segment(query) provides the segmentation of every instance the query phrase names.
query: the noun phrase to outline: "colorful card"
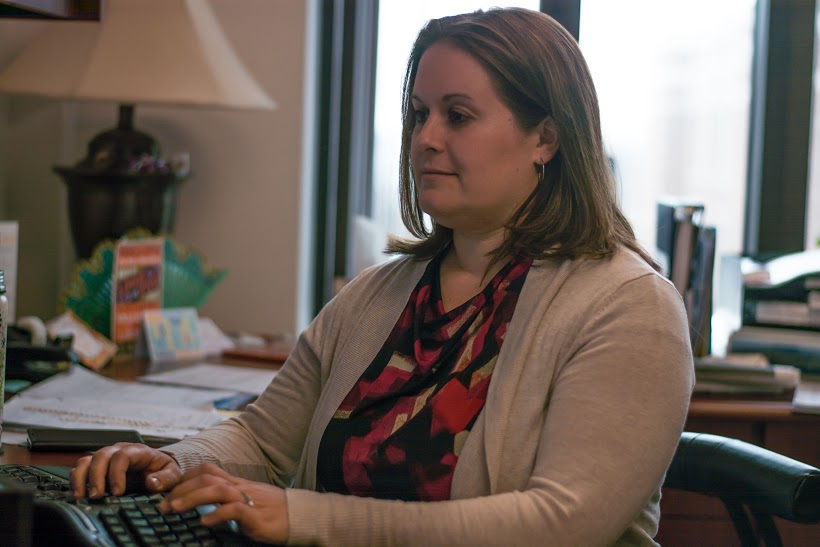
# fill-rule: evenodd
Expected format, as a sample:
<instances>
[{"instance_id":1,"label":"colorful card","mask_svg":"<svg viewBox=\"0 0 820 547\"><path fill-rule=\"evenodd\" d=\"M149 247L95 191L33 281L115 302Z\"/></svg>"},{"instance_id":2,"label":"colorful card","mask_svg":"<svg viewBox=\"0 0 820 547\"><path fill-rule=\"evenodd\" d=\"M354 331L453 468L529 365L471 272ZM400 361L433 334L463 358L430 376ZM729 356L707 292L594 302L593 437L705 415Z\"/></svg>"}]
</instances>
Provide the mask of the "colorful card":
<instances>
[{"instance_id":1,"label":"colorful card","mask_svg":"<svg viewBox=\"0 0 820 547\"><path fill-rule=\"evenodd\" d=\"M197 312L195 308L170 308L144 311L143 318L144 335L149 357L153 361L175 361L200 358L206 355L201 345L199 333Z\"/></svg>"},{"instance_id":2,"label":"colorful card","mask_svg":"<svg viewBox=\"0 0 820 547\"><path fill-rule=\"evenodd\" d=\"M113 341L118 343L133 342L139 333L143 313L148 310L154 310L162 308L162 290L164 238L148 238L147 239L125 240L119 241L116 248L113 274L111 318L112 322L111 332Z\"/></svg>"}]
</instances>

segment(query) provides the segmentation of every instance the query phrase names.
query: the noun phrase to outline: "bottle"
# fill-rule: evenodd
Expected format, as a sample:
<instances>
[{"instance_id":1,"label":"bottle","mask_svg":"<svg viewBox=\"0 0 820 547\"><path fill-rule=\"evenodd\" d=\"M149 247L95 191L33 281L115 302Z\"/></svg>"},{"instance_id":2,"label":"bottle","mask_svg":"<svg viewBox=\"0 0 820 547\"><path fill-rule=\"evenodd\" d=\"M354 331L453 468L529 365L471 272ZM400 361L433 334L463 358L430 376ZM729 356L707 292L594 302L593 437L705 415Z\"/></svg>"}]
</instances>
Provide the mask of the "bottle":
<instances>
[{"instance_id":1,"label":"bottle","mask_svg":"<svg viewBox=\"0 0 820 547\"><path fill-rule=\"evenodd\" d=\"M3 405L4 397L6 359L7 329L8 315L9 311L8 306L8 299L6 295L4 276L4 271L0 269L0 438L2 434ZM0 444L0 453L2 453L2 444Z\"/></svg>"}]
</instances>

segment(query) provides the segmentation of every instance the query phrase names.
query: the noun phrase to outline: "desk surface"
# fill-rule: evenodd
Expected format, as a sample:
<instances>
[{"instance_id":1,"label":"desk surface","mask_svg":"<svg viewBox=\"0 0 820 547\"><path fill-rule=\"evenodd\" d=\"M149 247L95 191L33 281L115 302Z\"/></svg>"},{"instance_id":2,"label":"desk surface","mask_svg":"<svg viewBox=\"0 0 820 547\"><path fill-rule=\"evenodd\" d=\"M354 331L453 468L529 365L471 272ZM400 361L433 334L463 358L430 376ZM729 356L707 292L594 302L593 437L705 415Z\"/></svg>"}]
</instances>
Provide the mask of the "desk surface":
<instances>
[{"instance_id":1,"label":"desk surface","mask_svg":"<svg viewBox=\"0 0 820 547\"><path fill-rule=\"evenodd\" d=\"M786 401L741 400L723 399L696 399L691 402L689 410L689 418L708 419L737 419L763 421L815 422L820 426L820 415L799 413L792 412L791 403Z\"/></svg>"},{"instance_id":2,"label":"desk surface","mask_svg":"<svg viewBox=\"0 0 820 547\"><path fill-rule=\"evenodd\" d=\"M707 421L770 422L800 423L820 428L820 415L792 413L789 402L761 401L723 400L694 400L690 406L689 415L690 420ZM4 445L4 452L0 457L0 463L9 463L43 465L59 465L72 466L77 459L84 454L78 453L32 453L25 447L17 445Z\"/></svg>"},{"instance_id":3,"label":"desk surface","mask_svg":"<svg viewBox=\"0 0 820 547\"><path fill-rule=\"evenodd\" d=\"M690 421L695 420L699 421L780 422L803 424L820 427L820 415L792 413L790 402L778 401L724 399L715 398L701 399L695 398L691 403L688 416ZM6 445L4 453L0 457L0 463L10 463L42 465L61 465L72 466L82 453L30 453L27 448L17 445ZM138 360L128 357L117 357L100 372L107 377L122 380L131 381L142 375L155 371L147 360ZM278 368L280 365L251 360L213 358L207 361L260 368Z\"/></svg>"},{"instance_id":4,"label":"desk surface","mask_svg":"<svg viewBox=\"0 0 820 547\"><path fill-rule=\"evenodd\" d=\"M75 463L85 453L72 453L48 452L32 453L26 447L18 445L3 445L4 452L0 456L0 463L5 464L52 465L73 467Z\"/></svg>"}]
</instances>

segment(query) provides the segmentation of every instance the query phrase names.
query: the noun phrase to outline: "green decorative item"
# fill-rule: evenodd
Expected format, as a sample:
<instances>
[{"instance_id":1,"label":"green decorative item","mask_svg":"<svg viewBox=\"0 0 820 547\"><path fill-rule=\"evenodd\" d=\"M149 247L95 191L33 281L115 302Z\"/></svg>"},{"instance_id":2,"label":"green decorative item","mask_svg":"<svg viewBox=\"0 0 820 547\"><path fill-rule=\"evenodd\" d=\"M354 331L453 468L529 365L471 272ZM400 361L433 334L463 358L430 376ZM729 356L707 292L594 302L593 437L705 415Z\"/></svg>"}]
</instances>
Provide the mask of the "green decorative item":
<instances>
[{"instance_id":1,"label":"green decorative item","mask_svg":"<svg viewBox=\"0 0 820 547\"><path fill-rule=\"evenodd\" d=\"M114 240L107 240L97 246L89 259L78 263L71 282L62 295L61 306L63 310L70 310L95 330L110 338L111 334L111 295L116 243ZM227 274L227 269L217 269L207 266L203 257L197 253L186 248L165 236L163 264L163 308L191 307L198 308L203 305L212 292ZM127 234L125 238L134 239L153 236L145 230L136 230Z\"/></svg>"}]
</instances>

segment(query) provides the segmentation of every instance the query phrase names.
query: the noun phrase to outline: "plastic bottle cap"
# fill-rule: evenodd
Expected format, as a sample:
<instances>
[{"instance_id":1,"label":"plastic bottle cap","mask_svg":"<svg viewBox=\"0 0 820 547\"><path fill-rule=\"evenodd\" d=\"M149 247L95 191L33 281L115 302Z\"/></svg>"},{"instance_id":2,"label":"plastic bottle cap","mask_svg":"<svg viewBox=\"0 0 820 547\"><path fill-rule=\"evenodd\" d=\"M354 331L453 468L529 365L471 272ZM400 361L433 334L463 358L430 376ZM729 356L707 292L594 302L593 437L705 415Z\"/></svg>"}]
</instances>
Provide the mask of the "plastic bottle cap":
<instances>
[{"instance_id":1,"label":"plastic bottle cap","mask_svg":"<svg viewBox=\"0 0 820 547\"><path fill-rule=\"evenodd\" d=\"M4 272L1 268L0 268L0 294L5 294Z\"/></svg>"}]
</instances>

